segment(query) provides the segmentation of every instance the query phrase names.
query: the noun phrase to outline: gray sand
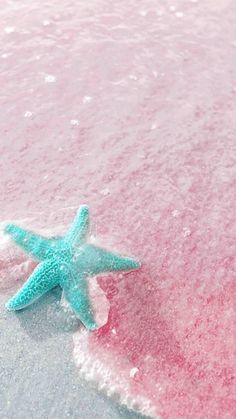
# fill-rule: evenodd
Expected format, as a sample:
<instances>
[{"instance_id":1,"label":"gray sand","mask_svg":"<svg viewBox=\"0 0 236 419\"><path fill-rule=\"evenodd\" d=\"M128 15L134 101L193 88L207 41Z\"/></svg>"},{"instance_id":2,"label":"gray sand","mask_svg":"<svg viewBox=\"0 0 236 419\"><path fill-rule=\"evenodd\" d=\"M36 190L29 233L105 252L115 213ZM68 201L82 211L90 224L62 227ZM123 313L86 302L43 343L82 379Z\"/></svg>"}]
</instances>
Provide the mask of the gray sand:
<instances>
[{"instance_id":1,"label":"gray sand","mask_svg":"<svg viewBox=\"0 0 236 419\"><path fill-rule=\"evenodd\" d=\"M140 419L144 417L130 411L99 393L87 383L79 378L78 371L74 364L72 355L73 347L72 336L73 332L78 326L77 321L67 313L63 313L58 303L60 295L56 289L28 308L17 313L6 312L4 305L8 296L0 295L0 419L37 419L41 418L58 419L71 418L86 419L90 418L109 419L123 418L128 419Z\"/></svg>"}]
</instances>

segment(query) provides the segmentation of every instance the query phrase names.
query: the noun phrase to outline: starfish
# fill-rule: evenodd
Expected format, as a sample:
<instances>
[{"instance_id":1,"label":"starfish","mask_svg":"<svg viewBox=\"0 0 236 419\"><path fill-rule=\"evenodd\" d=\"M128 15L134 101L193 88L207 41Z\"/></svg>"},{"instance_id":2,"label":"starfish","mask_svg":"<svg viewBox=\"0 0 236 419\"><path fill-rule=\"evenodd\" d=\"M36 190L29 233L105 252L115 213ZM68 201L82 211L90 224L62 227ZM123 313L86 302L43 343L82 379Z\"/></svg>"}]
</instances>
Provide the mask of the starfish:
<instances>
[{"instance_id":1,"label":"starfish","mask_svg":"<svg viewBox=\"0 0 236 419\"><path fill-rule=\"evenodd\" d=\"M140 267L140 263L134 259L120 256L93 245L88 242L89 225L89 211L88 206L82 205L79 209L77 214L71 226L65 235L61 237L46 238L17 226L13 224L8 224L5 228L5 232L10 235L17 245L32 256L36 261L40 262L22 288L7 302L6 307L9 310L18 310L24 308L53 288L59 285L64 292L65 297L74 312L88 330L95 330L97 327L93 314L88 293L88 277L96 276L97 274L115 271L124 271L136 269Z\"/></svg>"}]
</instances>

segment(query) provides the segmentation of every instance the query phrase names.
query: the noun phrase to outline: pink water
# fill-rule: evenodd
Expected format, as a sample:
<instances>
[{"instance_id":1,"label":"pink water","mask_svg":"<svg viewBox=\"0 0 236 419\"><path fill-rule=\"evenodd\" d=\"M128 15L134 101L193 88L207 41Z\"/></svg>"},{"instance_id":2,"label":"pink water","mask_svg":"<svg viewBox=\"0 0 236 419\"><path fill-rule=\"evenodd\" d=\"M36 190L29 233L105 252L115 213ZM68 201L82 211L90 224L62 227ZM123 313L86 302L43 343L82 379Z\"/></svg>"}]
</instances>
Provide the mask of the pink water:
<instances>
[{"instance_id":1,"label":"pink water","mask_svg":"<svg viewBox=\"0 0 236 419\"><path fill-rule=\"evenodd\" d=\"M230 0L182 1L144 0L140 2L120 0L116 2L105 0L81 1L3 1L0 12L0 74L1 180L0 187L1 221L12 220L34 229L52 233L65 231L80 204L85 202L90 206L94 233L101 244L115 251L139 258L144 265L139 272L97 278L110 303L109 322L98 331L92 334L80 329L74 336L74 356L81 373L109 394L118 393L121 401L153 417L170 418L221 418L230 419L236 417L236 314L235 252L236 248L235 194L236 180L236 70L236 3ZM2 237L0 257L0 286L2 291L11 286L13 293L19 279L26 278L33 266Z\"/></svg>"}]
</instances>

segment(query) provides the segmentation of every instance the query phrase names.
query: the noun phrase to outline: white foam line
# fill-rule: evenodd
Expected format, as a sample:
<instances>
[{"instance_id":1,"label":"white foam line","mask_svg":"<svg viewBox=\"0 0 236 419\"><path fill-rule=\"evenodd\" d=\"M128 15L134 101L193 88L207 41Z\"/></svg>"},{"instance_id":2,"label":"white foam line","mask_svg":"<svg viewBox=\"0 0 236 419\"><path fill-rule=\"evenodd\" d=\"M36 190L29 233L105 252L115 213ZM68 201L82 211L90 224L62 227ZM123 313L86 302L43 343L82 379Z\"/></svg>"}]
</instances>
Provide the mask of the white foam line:
<instances>
[{"instance_id":1,"label":"white foam line","mask_svg":"<svg viewBox=\"0 0 236 419\"><path fill-rule=\"evenodd\" d=\"M79 375L84 379L96 385L97 388L109 396L119 400L120 403L127 406L129 408L138 411L143 414L155 419L160 419L160 416L156 413L156 408L148 398L138 395L129 396L129 383L131 366L129 366L127 360L127 374L121 374L117 367L116 369L114 359L114 355L108 351L106 351L106 359L103 360L104 354L104 348L102 348L102 354L94 351L90 356L89 351L89 337L90 333L85 330L77 332L74 336L74 357L76 365L79 367Z\"/></svg>"},{"instance_id":2,"label":"white foam line","mask_svg":"<svg viewBox=\"0 0 236 419\"><path fill-rule=\"evenodd\" d=\"M74 335L74 344L75 342L74 355L75 361L79 369L80 375L88 381L93 382L97 386L99 390L104 392L110 397L114 397L120 401L120 403L132 409L156 419L160 419L155 407L150 400L142 396L129 396L129 372L132 368L132 366L127 365L127 377L121 375L114 365L114 360L112 354L108 352L106 354L107 359L104 361L98 353L89 355L88 341L89 337L89 332L84 330ZM0 250L8 249L14 245L8 235L4 233L4 227L9 223L13 223L33 230L33 224L36 219L28 218L17 220L5 220L0 223ZM41 229L42 233L46 236L58 234L64 230L64 226L60 225L53 229ZM23 270L27 268L29 260L22 262L22 268Z\"/></svg>"}]
</instances>

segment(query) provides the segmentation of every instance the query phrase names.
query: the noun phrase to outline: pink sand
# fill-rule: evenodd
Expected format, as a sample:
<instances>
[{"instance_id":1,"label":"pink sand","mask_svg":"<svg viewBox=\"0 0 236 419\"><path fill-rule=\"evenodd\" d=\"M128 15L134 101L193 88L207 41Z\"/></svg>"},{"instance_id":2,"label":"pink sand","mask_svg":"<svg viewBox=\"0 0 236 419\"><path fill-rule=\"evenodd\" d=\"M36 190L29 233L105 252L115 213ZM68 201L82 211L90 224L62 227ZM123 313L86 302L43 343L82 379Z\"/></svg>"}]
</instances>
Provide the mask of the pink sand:
<instances>
[{"instance_id":1,"label":"pink sand","mask_svg":"<svg viewBox=\"0 0 236 419\"><path fill-rule=\"evenodd\" d=\"M233 0L177 1L145 0L138 2L133 0L51 1L38 0L15 2L2 0L0 14L0 76L1 178L0 187L1 221L13 220L27 226L47 232L65 231L81 202L90 205L95 234L101 244L115 251L139 258L144 265L140 271L121 276L113 274L97 279L110 302L109 322L97 332L88 334L84 329L76 332L74 356L82 374L110 394L117 392L121 401L156 418L232 419L236 417L236 314L236 287L235 262L236 240L236 203L235 198L236 176L236 4ZM22 265L23 257L1 239L0 266L0 286L2 290L15 284L16 280L29 274L33 265Z\"/></svg>"}]
</instances>

